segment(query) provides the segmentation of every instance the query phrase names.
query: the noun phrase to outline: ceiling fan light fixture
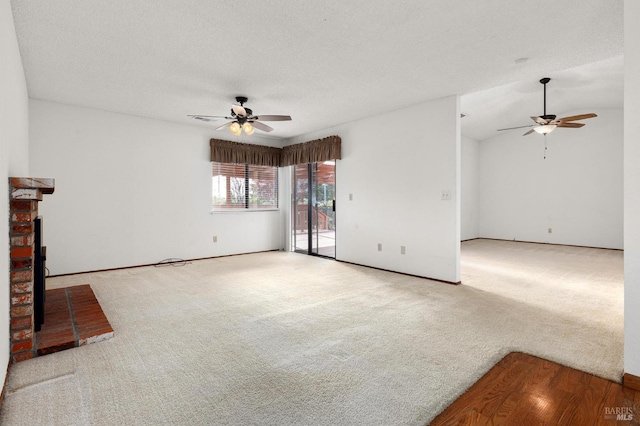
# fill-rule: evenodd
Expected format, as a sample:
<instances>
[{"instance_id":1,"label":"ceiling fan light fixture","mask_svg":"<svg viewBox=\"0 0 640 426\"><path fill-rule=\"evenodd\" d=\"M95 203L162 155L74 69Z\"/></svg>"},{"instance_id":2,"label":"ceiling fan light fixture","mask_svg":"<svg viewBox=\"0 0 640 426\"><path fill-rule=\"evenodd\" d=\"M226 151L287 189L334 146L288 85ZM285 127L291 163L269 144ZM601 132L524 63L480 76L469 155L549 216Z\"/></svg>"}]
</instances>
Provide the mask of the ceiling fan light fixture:
<instances>
[{"instance_id":1,"label":"ceiling fan light fixture","mask_svg":"<svg viewBox=\"0 0 640 426\"><path fill-rule=\"evenodd\" d=\"M544 125L536 127L535 126L533 130L538 133L541 134L545 135L553 131L557 126L556 124L546 124L548 125Z\"/></svg>"},{"instance_id":2,"label":"ceiling fan light fixture","mask_svg":"<svg viewBox=\"0 0 640 426\"><path fill-rule=\"evenodd\" d=\"M245 122L242 126L242 130L248 135L249 135L253 134L255 130L253 126L248 122Z\"/></svg>"},{"instance_id":3,"label":"ceiling fan light fixture","mask_svg":"<svg viewBox=\"0 0 640 426\"><path fill-rule=\"evenodd\" d=\"M240 135L242 132L242 130L239 123L238 122L234 122L229 126L229 130L236 136Z\"/></svg>"}]
</instances>

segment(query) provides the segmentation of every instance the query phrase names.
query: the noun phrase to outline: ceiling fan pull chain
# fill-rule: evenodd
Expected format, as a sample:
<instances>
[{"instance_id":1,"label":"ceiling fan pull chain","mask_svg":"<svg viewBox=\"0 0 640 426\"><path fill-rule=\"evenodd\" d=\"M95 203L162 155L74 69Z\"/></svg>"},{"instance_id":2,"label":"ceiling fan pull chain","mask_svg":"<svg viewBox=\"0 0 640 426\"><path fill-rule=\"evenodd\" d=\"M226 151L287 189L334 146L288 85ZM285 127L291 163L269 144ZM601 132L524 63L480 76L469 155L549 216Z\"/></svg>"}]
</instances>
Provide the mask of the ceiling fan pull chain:
<instances>
[{"instance_id":1,"label":"ceiling fan pull chain","mask_svg":"<svg viewBox=\"0 0 640 426\"><path fill-rule=\"evenodd\" d=\"M547 136L546 134L542 135L544 136L544 142L545 140L544 147L544 152L543 159L546 159L547 149Z\"/></svg>"}]
</instances>

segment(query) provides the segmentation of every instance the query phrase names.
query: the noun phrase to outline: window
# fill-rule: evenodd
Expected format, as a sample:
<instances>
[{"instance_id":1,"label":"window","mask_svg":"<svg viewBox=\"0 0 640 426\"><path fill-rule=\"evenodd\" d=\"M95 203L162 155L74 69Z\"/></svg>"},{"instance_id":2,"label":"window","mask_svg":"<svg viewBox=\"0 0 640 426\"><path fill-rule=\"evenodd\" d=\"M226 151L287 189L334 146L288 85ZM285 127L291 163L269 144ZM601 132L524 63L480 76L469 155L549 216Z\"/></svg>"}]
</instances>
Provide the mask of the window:
<instances>
[{"instance_id":1,"label":"window","mask_svg":"<svg viewBox=\"0 0 640 426\"><path fill-rule=\"evenodd\" d=\"M262 166L247 164L237 164L212 162L212 203L214 211L223 211L245 209L254 210L278 209L278 167Z\"/></svg>"}]
</instances>

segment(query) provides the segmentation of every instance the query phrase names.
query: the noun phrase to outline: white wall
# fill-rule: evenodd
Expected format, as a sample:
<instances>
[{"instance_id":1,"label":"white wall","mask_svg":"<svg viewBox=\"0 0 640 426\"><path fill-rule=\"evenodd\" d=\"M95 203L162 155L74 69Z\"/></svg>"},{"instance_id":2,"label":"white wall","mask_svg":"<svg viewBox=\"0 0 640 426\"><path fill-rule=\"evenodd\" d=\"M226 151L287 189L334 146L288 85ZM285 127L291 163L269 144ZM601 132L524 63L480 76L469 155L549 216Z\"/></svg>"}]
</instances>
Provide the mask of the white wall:
<instances>
[{"instance_id":1,"label":"white wall","mask_svg":"<svg viewBox=\"0 0 640 426\"><path fill-rule=\"evenodd\" d=\"M640 377L640 119L640 47L640 3L636 0L626 0L624 5L625 21L625 62L624 139L624 168L625 190L624 194L625 208L624 214L625 240L624 244L625 254L625 288L624 371Z\"/></svg>"},{"instance_id":2,"label":"white wall","mask_svg":"<svg viewBox=\"0 0 640 426\"><path fill-rule=\"evenodd\" d=\"M345 124L291 139L287 143L298 143L335 134L342 138L342 159L336 163L336 230L336 259L374 267L454 282L460 281L459 263L460 237L460 136L459 97L453 96ZM405 125L408 116L420 117L419 126ZM441 190L451 190L452 198L448 201L441 201ZM406 255L400 255L400 246L406 246ZM383 250L377 251L378 242L382 244Z\"/></svg>"},{"instance_id":3,"label":"white wall","mask_svg":"<svg viewBox=\"0 0 640 426\"><path fill-rule=\"evenodd\" d=\"M0 390L4 383L6 370L9 359L9 333L10 325L9 321L10 293L9 266L9 246L8 237L9 233L8 176L28 176L28 98L26 84L15 32L10 2L9 0L0 0Z\"/></svg>"},{"instance_id":4,"label":"white wall","mask_svg":"<svg viewBox=\"0 0 640 426\"><path fill-rule=\"evenodd\" d=\"M480 146L478 141L462 135L461 142L461 241L477 238L479 237L479 218L478 214L479 192L479 152Z\"/></svg>"},{"instance_id":5,"label":"white wall","mask_svg":"<svg viewBox=\"0 0 640 426\"><path fill-rule=\"evenodd\" d=\"M548 151L544 160L544 138L536 133L523 137L520 131L508 132L481 142L480 155L479 233L480 237L611 248L623 248L623 111L618 109L610 110L594 110L598 117L585 121L586 127L579 129L558 129L547 135ZM586 111L567 111L561 115L572 115Z\"/></svg>"},{"instance_id":6,"label":"white wall","mask_svg":"<svg viewBox=\"0 0 640 426\"><path fill-rule=\"evenodd\" d=\"M284 248L282 213L278 211L256 212L211 213L211 175L209 138L224 138L228 135L201 127L184 125L31 99L30 104L30 169L34 176L56 178L55 193L41 203L40 211L44 218L44 241L47 247L47 265L53 275L154 263L170 257L188 259ZM244 142L274 145L275 141L254 136ZM217 243L212 242L214 234L219 238Z\"/></svg>"}]
</instances>

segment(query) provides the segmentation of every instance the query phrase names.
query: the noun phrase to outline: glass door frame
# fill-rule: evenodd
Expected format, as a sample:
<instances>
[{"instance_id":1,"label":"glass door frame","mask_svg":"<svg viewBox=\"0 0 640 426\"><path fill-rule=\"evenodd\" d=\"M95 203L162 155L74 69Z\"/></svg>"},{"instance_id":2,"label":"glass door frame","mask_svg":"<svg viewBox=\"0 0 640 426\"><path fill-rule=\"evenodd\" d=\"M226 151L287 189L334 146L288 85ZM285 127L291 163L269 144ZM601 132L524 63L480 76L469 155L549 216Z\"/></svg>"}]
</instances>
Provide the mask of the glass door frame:
<instances>
[{"instance_id":1,"label":"glass door frame","mask_svg":"<svg viewBox=\"0 0 640 426\"><path fill-rule=\"evenodd\" d=\"M333 214L331 220L334 226L333 230L334 234L333 255L324 253L320 253L320 246L319 239L320 227L318 203L316 197L318 189L320 185L318 181L318 165L322 163L316 163L299 164L292 167L292 208L291 231L292 251L305 254L334 259L336 250L335 243L335 162L333 165L333 189L332 210ZM301 234L299 228L300 211L299 206L306 206L306 248L300 247L299 243L302 242L298 238ZM307 186L306 191L300 192L298 182L301 169L306 169L306 176ZM301 195L305 196L307 202L299 203L298 201ZM326 192L326 186L322 189Z\"/></svg>"}]
</instances>

